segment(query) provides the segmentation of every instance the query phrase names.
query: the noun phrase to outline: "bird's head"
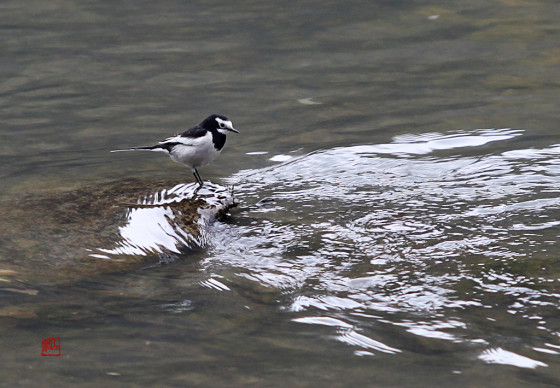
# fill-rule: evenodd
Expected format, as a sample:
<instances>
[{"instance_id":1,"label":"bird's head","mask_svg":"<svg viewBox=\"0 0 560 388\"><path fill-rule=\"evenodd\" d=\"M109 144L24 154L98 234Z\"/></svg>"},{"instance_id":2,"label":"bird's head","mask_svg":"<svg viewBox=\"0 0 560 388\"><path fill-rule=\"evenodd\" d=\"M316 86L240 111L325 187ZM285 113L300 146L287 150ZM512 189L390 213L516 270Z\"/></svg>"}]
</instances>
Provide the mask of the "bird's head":
<instances>
[{"instance_id":1,"label":"bird's head","mask_svg":"<svg viewBox=\"0 0 560 388\"><path fill-rule=\"evenodd\" d=\"M201 124L202 127L209 130L214 129L218 130L220 132L225 135L227 132L231 132L240 133L233 126L232 122L225 116L221 115L213 114L205 119Z\"/></svg>"}]
</instances>

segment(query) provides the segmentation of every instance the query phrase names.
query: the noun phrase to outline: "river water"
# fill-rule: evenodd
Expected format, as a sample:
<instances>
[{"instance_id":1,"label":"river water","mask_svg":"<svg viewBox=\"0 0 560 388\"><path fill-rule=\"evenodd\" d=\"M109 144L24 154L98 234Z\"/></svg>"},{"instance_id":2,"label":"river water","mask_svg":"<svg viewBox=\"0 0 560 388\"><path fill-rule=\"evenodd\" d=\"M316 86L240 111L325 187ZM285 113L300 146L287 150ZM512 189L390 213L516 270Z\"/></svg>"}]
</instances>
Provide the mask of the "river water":
<instances>
[{"instance_id":1,"label":"river water","mask_svg":"<svg viewBox=\"0 0 560 388\"><path fill-rule=\"evenodd\" d=\"M119 385L136 386L487 386L560 386L560 197L559 71L558 24L560 9L553 0L284 2L199 2L7 1L1 4L2 60L0 64L0 195L0 271L1 385L26 386L42 383L79 386ZM197 247L181 248L181 234L159 228L171 215L135 217L135 225L145 225L156 248L130 251L125 259L108 248L83 242L117 238L117 231L99 225L119 188L134 179L134 185L174 191L193 181L190 171L159 154L108 153L112 149L153 143L197 123L212 112L226 114L241 133L230 135L222 155L210 166L199 169L203 179L231 188L238 203L225 218L208 225ZM41 357L42 339L60 337L61 357ZM90 254L93 246L108 255Z\"/></svg>"}]
</instances>

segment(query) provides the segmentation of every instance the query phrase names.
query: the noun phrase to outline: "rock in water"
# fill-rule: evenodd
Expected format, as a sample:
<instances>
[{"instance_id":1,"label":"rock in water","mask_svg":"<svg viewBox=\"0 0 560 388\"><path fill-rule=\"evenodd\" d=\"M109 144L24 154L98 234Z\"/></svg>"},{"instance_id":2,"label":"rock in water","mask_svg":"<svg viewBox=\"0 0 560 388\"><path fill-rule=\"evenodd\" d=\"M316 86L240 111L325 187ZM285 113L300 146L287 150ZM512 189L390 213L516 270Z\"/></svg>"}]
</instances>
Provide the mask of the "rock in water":
<instances>
[{"instance_id":1,"label":"rock in water","mask_svg":"<svg viewBox=\"0 0 560 388\"><path fill-rule=\"evenodd\" d=\"M90 253L92 257L111 258L106 255L147 255L153 253L180 253L186 249L204 246L206 227L235 204L232 194L227 188L213 184L206 184L200 191L197 184L184 184L178 185L169 190L164 189L140 198L135 204L123 203L115 205L124 209L125 224L118 227L119 233L119 239L112 248L98 248L99 253Z\"/></svg>"},{"instance_id":2,"label":"rock in water","mask_svg":"<svg viewBox=\"0 0 560 388\"><path fill-rule=\"evenodd\" d=\"M161 255L185 253L191 248L205 246L207 228L210 223L236 205L231 190L223 186L207 183L196 193L197 184L181 184L168 189L160 189L170 184L160 182L148 183L138 180L128 180L45 196L32 196L16 200L5 200L0 203L0 269L13 271L20 283L52 284L87 278L103 272L110 272L131 269L150 261L156 262ZM11 287L17 282L10 282L8 278L5 284Z\"/></svg>"}]
</instances>

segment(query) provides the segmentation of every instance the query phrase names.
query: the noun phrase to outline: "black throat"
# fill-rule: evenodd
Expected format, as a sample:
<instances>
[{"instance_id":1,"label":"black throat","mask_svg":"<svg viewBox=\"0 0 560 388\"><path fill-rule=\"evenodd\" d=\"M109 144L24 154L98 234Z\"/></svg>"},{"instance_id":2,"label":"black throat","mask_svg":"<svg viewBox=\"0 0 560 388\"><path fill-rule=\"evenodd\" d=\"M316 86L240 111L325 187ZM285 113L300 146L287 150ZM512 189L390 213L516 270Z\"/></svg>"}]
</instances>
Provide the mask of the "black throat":
<instances>
[{"instance_id":1,"label":"black throat","mask_svg":"<svg viewBox=\"0 0 560 388\"><path fill-rule=\"evenodd\" d=\"M214 147L217 151L222 151L220 150L224 147L226 140L226 135L225 135L221 133L217 130L215 129L210 130L210 131L212 135L212 139Z\"/></svg>"}]
</instances>

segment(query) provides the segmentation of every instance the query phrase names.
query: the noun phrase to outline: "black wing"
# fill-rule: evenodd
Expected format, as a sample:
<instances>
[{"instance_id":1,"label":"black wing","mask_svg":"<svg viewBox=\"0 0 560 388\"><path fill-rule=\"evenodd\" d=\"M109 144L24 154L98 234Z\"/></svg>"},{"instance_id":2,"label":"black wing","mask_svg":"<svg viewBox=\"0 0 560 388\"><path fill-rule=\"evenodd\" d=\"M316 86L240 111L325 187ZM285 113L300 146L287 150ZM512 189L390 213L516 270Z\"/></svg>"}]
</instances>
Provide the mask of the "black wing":
<instances>
[{"instance_id":1,"label":"black wing","mask_svg":"<svg viewBox=\"0 0 560 388\"><path fill-rule=\"evenodd\" d=\"M197 125L185 131L178 134L177 136L185 137L190 138L196 138L201 137L205 135L207 131L202 127L199 125Z\"/></svg>"},{"instance_id":2,"label":"black wing","mask_svg":"<svg viewBox=\"0 0 560 388\"><path fill-rule=\"evenodd\" d=\"M204 136L208 132L199 125L197 125L185 131L174 136L168 138L160 142L156 148L162 148L166 149L171 152L171 149L175 146L179 144L186 145L188 146L193 145L193 140Z\"/></svg>"}]
</instances>

